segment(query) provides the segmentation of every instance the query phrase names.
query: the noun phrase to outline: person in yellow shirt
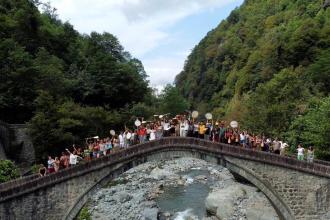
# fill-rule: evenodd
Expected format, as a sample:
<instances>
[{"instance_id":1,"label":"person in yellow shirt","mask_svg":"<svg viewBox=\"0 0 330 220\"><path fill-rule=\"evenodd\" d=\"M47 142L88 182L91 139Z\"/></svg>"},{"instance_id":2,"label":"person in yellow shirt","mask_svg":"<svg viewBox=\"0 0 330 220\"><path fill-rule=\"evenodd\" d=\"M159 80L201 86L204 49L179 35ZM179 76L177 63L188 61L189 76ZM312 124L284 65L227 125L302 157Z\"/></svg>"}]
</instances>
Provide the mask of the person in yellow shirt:
<instances>
[{"instance_id":1,"label":"person in yellow shirt","mask_svg":"<svg viewBox=\"0 0 330 220\"><path fill-rule=\"evenodd\" d=\"M205 124L202 122L200 122L198 129L199 137L200 139L204 139L204 136L207 129L206 128Z\"/></svg>"}]
</instances>

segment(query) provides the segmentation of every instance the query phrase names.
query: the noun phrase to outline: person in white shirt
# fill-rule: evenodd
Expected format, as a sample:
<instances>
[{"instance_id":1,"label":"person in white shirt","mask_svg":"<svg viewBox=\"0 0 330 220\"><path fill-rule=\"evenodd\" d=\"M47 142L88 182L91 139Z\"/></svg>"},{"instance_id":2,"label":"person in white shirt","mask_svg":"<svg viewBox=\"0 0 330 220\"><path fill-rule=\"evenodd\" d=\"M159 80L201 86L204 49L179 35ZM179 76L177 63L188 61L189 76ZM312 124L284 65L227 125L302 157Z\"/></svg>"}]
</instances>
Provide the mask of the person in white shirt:
<instances>
[{"instance_id":1,"label":"person in white shirt","mask_svg":"<svg viewBox=\"0 0 330 220\"><path fill-rule=\"evenodd\" d=\"M281 143L280 151L280 155L284 156L285 154L285 150L287 146L288 148L288 144L287 143L283 143L281 140L280 144Z\"/></svg>"},{"instance_id":2,"label":"person in white shirt","mask_svg":"<svg viewBox=\"0 0 330 220\"><path fill-rule=\"evenodd\" d=\"M297 158L299 160L303 160L304 158L304 149L299 143L297 150L298 151Z\"/></svg>"},{"instance_id":3,"label":"person in white shirt","mask_svg":"<svg viewBox=\"0 0 330 220\"><path fill-rule=\"evenodd\" d=\"M102 139L99 145L99 150L101 155L102 153L105 157L106 154L106 150L107 152L106 147L106 145L104 141Z\"/></svg>"},{"instance_id":4,"label":"person in white shirt","mask_svg":"<svg viewBox=\"0 0 330 220\"><path fill-rule=\"evenodd\" d=\"M156 139L156 132L155 128L151 128L153 129L150 129L150 135L149 140L152 141Z\"/></svg>"},{"instance_id":5,"label":"person in white shirt","mask_svg":"<svg viewBox=\"0 0 330 220\"><path fill-rule=\"evenodd\" d=\"M49 156L47 157L49 158L47 164L48 162L48 173L52 173L55 172L54 166L55 160L51 158L53 157Z\"/></svg>"},{"instance_id":6,"label":"person in white shirt","mask_svg":"<svg viewBox=\"0 0 330 220\"><path fill-rule=\"evenodd\" d=\"M240 142L241 146L245 148L246 146L246 137L244 132L241 132L240 135Z\"/></svg>"},{"instance_id":7,"label":"person in white shirt","mask_svg":"<svg viewBox=\"0 0 330 220\"><path fill-rule=\"evenodd\" d=\"M157 123L155 127L156 131L156 138L158 139L162 138L163 134L163 126L159 123Z\"/></svg>"},{"instance_id":8,"label":"person in white shirt","mask_svg":"<svg viewBox=\"0 0 330 220\"><path fill-rule=\"evenodd\" d=\"M124 136L122 131L118 137L119 139L119 145L122 149L124 146Z\"/></svg>"},{"instance_id":9,"label":"person in white shirt","mask_svg":"<svg viewBox=\"0 0 330 220\"><path fill-rule=\"evenodd\" d=\"M75 166L78 162L78 157L80 156L76 155L76 150L75 152L74 150L72 154L67 148L66 151L70 154L69 159L69 165L71 166Z\"/></svg>"},{"instance_id":10,"label":"person in white shirt","mask_svg":"<svg viewBox=\"0 0 330 220\"><path fill-rule=\"evenodd\" d=\"M187 119L184 121L184 137L186 137L188 133L189 127L189 123Z\"/></svg>"},{"instance_id":11,"label":"person in white shirt","mask_svg":"<svg viewBox=\"0 0 330 220\"><path fill-rule=\"evenodd\" d=\"M129 130L126 130L124 137L124 146L125 148L128 147L130 142L131 134Z\"/></svg>"},{"instance_id":12,"label":"person in white shirt","mask_svg":"<svg viewBox=\"0 0 330 220\"><path fill-rule=\"evenodd\" d=\"M184 121L179 121L179 127L180 137L185 137L184 130Z\"/></svg>"},{"instance_id":13,"label":"person in white shirt","mask_svg":"<svg viewBox=\"0 0 330 220\"><path fill-rule=\"evenodd\" d=\"M164 131L164 136L170 136L170 132L169 131L171 127L169 122L167 121L165 121L163 125Z\"/></svg>"}]
</instances>

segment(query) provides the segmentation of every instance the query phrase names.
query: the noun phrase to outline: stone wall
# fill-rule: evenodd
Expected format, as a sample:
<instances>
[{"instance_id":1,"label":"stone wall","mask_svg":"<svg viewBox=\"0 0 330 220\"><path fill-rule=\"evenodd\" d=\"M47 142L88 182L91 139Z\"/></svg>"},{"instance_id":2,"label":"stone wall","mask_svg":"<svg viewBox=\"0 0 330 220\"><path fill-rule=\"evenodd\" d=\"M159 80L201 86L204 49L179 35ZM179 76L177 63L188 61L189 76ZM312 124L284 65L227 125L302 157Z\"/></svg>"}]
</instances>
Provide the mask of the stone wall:
<instances>
[{"instance_id":1,"label":"stone wall","mask_svg":"<svg viewBox=\"0 0 330 220\"><path fill-rule=\"evenodd\" d=\"M24 124L10 124L10 129L12 133L12 137L11 144L15 148L13 154L15 155L15 159L18 163L29 166L35 162L35 151L30 136L28 135L27 126Z\"/></svg>"},{"instance_id":2,"label":"stone wall","mask_svg":"<svg viewBox=\"0 0 330 220\"><path fill-rule=\"evenodd\" d=\"M17 219L28 220L36 220L41 219L54 220L64 219L68 218L71 219L75 216L71 216L73 211L76 215L78 210L73 210L75 206L79 203L83 196L89 192L94 188L97 188L100 183L105 179L109 181L116 172L122 173L126 163L120 163L115 165L95 170L94 171L77 176L66 181L61 181L48 187L40 188L39 189L16 198L7 200L5 203L0 203L0 219L7 220Z\"/></svg>"},{"instance_id":3,"label":"stone wall","mask_svg":"<svg viewBox=\"0 0 330 220\"><path fill-rule=\"evenodd\" d=\"M7 159L4 149L4 148L0 139L0 160L4 160Z\"/></svg>"},{"instance_id":4,"label":"stone wall","mask_svg":"<svg viewBox=\"0 0 330 220\"><path fill-rule=\"evenodd\" d=\"M330 219L330 182L329 178L317 176L302 172L293 170L284 169L280 167L270 165L263 163L257 163L253 161L243 160L230 157L229 161L248 171L253 174L254 178L260 179L267 189L265 190L272 190L275 195L278 196L278 199L284 202L284 206L287 206L295 219L306 219L311 220ZM255 185L264 192L263 186L261 186L257 183ZM283 216L286 220L289 217Z\"/></svg>"},{"instance_id":5,"label":"stone wall","mask_svg":"<svg viewBox=\"0 0 330 220\"><path fill-rule=\"evenodd\" d=\"M9 131L9 125L1 121L0 122L0 159L5 159L7 158L6 153L6 149L10 148L9 147L9 138L10 140Z\"/></svg>"},{"instance_id":6,"label":"stone wall","mask_svg":"<svg viewBox=\"0 0 330 220\"><path fill-rule=\"evenodd\" d=\"M0 219L8 220L17 219L37 220L38 219L72 219L76 216L91 194L111 180L127 170L144 162L156 160L167 160L172 158L189 157L202 158L207 161L217 163L218 159L212 156L207 156L198 152L185 151L177 149L174 149L169 151L167 150L149 153L147 153L141 157L134 157L124 161L110 164L102 167L93 167L93 171L78 175L67 180L62 179L59 183L52 184L51 186L37 189L25 194L24 196L10 199L0 204ZM87 172L89 166L85 164ZM51 175L47 177L51 179Z\"/></svg>"},{"instance_id":7,"label":"stone wall","mask_svg":"<svg viewBox=\"0 0 330 220\"><path fill-rule=\"evenodd\" d=\"M9 158L15 161L21 167L28 167L35 162L35 151L31 139L28 134L27 127L25 124L7 124L1 121L0 122L0 159L5 159Z\"/></svg>"}]
</instances>

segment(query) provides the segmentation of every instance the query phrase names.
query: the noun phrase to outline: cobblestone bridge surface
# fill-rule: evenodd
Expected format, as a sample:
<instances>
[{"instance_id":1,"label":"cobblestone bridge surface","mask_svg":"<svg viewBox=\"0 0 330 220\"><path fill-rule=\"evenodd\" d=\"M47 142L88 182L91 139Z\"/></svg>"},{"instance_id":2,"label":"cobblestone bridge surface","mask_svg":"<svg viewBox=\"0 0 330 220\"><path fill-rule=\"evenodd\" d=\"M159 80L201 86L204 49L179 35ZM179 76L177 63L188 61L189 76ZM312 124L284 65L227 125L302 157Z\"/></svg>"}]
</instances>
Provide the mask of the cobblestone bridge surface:
<instances>
[{"instance_id":1,"label":"cobblestone bridge surface","mask_svg":"<svg viewBox=\"0 0 330 220\"><path fill-rule=\"evenodd\" d=\"M181 157L191 157L198 158L225 166L236 176L247 180L256 186L267 196L283 219L330 219L330 167L325 163L309 163L290 158L263 152L259 152L223 144L192 138L180 138L172 137L133 146L129 148L89 162L40 178L36 176L30 176L5 183L0 185L0 219L73 219L92 193L113 178L130 168L147 161L154 160L163 160Z\"/></svg>"}]
</instances>

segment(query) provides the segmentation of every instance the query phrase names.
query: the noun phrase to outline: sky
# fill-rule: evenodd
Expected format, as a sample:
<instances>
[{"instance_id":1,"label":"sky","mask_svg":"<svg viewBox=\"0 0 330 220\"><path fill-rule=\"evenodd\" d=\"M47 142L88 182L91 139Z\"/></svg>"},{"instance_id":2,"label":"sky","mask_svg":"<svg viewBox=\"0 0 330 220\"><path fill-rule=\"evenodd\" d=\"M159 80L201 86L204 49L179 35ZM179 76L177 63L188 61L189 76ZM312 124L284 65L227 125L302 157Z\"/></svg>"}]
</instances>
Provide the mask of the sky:
<instances>
[{"instance_id":1,"label":"sky","mask_svg":"<svg viewBox=\"0 0 330 220\"><path fill-rule=\"evenodd\" d=\"M89 34L93 31L100 32L108 32L116 36L124 47L126 51L130 52L133 56L141 60L148 75L151 86L160 90L168 83L173 83L176 75L182 71L184 62L191 51L207 33L218 25L221 21L227 17L234 8L240 6L244 0L49 0L52 7L56 7L59 18L64 21L68 21L81 33Z\"/></svg>"}]
</instances>

